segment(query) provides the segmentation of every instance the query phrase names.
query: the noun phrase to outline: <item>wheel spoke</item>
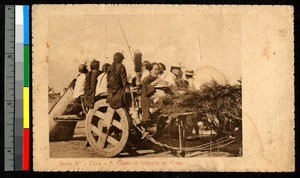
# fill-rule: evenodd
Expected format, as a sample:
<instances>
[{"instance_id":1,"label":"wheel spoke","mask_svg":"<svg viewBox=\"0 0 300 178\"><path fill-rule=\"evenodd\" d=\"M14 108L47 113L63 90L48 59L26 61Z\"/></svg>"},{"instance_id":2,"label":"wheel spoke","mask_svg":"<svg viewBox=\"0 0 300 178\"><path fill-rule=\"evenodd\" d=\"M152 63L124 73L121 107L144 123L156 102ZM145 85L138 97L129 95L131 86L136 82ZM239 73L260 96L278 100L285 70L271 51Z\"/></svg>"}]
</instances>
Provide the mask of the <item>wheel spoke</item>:
<instances>
[{"instance_id":1,"label":"wheel spoke","mask_svg":"<svg viewBox=\"0 0 300 178\"><path fill-rule=\"evenodd\" d=\"M101 135L100 134L97 142L97 147L101 148L101 149L105 147L105 144L107 140L108 134L102 132Z\"/></svg>"},{"instance_id":2,"label":"wheel spoke","mask_svg":"<svg viewBox=\"0 0 300 178\"><path fill-rule=\"evenodd\" d=\"M115 146L120 143L119 142L119 141L114 138L110 136L108 136L107 141L108 142L113 145Z\"/></svg>"},{"instance_id":3,"label":"wheel spoke","mask_svg":"<svg viewBox=\"0 0 300 178\"><path fill-rule=\"evenodd\" d=\"M107 118L105 116L106 114L99 111L97 111L93 114L99 118L103 119Z\"/></svg>"},{"instance_id":4,"label":"wheel spoke","mask_svg":"<svg viewBox=\"0 0 300 178\"><path fill-rule=\"evenodd\" d=\"M110 118L112 119L115 112L115 109L113 109L110 107L108 107L106 112L105 115L105 119Z\"/></svg>"},{"instance_id":5,"label":"wheel spoke","mask_svg":"<svg viewBox=\"0 0 300 178\"><path fill-rule=\"evenodd\" d=\"M116 127L120 130L122 130L122 126L121 123L115 120L113 120L112 123L112 125Z\"/></svg>"},{"instance_id":6,"label":"wheel spoke","mask_svg":"<svg viewBox=\"0 0 300 178\"><path fill-rule=\"evenodd\" d=\"M102 136L102 131L100 129L93 125L91 125L91 130L95 133L100 136L101 134Z\"/></svg>"}]
</instances>

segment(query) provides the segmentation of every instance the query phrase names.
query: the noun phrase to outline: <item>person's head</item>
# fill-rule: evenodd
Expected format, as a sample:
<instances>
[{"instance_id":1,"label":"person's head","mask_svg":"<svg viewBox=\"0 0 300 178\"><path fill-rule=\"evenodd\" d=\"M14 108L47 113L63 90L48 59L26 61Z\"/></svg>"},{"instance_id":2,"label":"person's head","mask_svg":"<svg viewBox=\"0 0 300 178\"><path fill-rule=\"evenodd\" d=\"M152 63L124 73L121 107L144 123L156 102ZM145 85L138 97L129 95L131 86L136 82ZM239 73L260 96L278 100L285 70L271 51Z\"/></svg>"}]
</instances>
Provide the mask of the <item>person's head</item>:
<instances>
[{"instance_id":1,"label":"person's head","mask_svg":"<svg viewBox=\"0 0 300 178\"><path fill-rule=\"evenodd\" d=\"M170 68L171 73L175 74L176 76L180 75L181 68L179 67L171 66L171 70Z\"/></svg>"},{"instance_id":2,"label":"person's head","mask_svg":"<svg viewBox=\"0 0 300 178\"><path fill-rule=\"evenodd\" d=\"M186 79L194 78L193 77L193 75L186 75Z\"/></svg>"},{"instance_id":3,"label":"person's head","mask_svg":"<svg viewBox=\"0 0 300 178\"><path fill-rule=\"evenodd\" d=\"M102 72L106 73L107 72L110 65L109 63L105 63L102 67Z\"/></svg>"},{"instance_id":4,"label":"person's head","mask_svg":"<svg viewBox=\"0 0 300 178\"><path fill-rule=\"evenodd\" d=\"M86 74L88 72L87 67L85 64L80 64L78 67L78 71L81 73L85 73Z\"/></svg>"},{"instance_id":5,"label":"person's head","mask_svg":"<svg viewBox=\"0 0 300 178\"><path fill-rule=\"evenodd\" d=\"M151 63L150 66L149 70L150 68L150 75L154 77L157 77L160 71L160 69L159 64L154 62L155 63Z\"/></svg>"},{"instance_id":6,"label":"person's head","mask_svg":"<svg viewBox=\"0 0 300 178\"><path fill-rule=\"evenodd\" d=\"M145 70L149 70L150 72L151 68L151 65L149 61L143 61L142 66L142 71Z\"/></svg>"},{"instance_id":7,"label":"person's head","mask_svg":"<svg viewBox=\"0 0 300 178\"><path fill-rule=\"evenodd\" d=\"M178 75L177 74L178 79L181 79L183 77L183 73L181 69L180 68Z\"/></svg>"},{"instance_id":8,"label":"person's head","mask_svg":"<svg viewBox=\"0 0 300 178\"><path fill-rule=\"evenodd\" d=\"M193 70L186 70L185 73L186 79L188 79L193 78L194 72Z\"/></svg>"},{"instance_id":9,"label":"person's head","mask_svg":"<svg viewBox=\"0 0 300 178\"><path fill-rule=\"evenodd\" d=\"M163 63L159 63L160 70L160 74L162 74L165 70L166 72L166 67Z\"/></svg>"},{"instance_id":10,"label":"person's head","mask_svg":"<svg viewBox=\"0 0 300 178\"><path fill-rule=\"evenodd\" d=\"M181 67L182 67L180 62L175 62L171 65L170 72L174 74L178 77L182 71L181 72Z\"/></svg>"},{"instance_id":11,"label":"person's head","mask_svg":"<svg viewBox=\"0 0 300 178\"><path fill-rule=\"evenodd\" d=\"M113 62L116 63L120 63L120 65L123 61L124 57L122 53L118 52L114 54L113 58Z\"/></svg>"},{"instance_id":12,"label":"person's head","mask_svg":"<svg viewBox=\"0 0 300 178\"><path fill-rule=\"evenodd\" d=\"M91 70L99 70L100 62L99 61L94 59L90 64L90 66Z\"/></svg>"}]
</instances>

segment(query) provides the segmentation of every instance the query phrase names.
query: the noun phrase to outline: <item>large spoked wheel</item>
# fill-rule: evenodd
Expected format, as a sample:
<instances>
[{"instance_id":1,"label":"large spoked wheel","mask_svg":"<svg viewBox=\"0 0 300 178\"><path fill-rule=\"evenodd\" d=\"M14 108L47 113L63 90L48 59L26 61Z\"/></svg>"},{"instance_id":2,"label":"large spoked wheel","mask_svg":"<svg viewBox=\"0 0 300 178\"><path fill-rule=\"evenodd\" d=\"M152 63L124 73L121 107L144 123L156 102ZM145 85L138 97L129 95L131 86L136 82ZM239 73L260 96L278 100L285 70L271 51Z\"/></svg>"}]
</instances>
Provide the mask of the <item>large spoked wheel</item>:
<instances>
[{"instance_id":1,"label":"large spoked wheel","mask_svg":"<svg viewBox=\"0 0 300 178\"><path fill-rule=\"evenodd\" d=\"M87 139L92 148L102 157L112 157L117 155L123 150L126 145L128 139L129 131L129 120L127 112L124 108L120 108L116 110L111 108L108 104L105 99L103 99L96 102L94 108L89 111L86 117L86 133Z\"/></svg>"}]
</instances>

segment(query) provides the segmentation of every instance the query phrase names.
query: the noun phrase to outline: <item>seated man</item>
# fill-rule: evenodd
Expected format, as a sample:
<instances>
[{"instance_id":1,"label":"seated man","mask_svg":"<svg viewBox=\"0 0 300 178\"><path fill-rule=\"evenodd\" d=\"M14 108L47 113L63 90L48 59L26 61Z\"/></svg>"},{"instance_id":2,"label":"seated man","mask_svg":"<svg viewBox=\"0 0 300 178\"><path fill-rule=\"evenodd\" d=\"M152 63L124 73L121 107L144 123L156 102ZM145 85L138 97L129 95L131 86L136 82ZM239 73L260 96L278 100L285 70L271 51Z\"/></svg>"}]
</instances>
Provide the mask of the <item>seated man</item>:
<instances>
[{"instance_id":1,"label":"seated man","mask_svg":"<svg viewBox=\"0 0 300 178\"><path fill-rule=\"evenodd\" d=\"M95 95L97 82L97 78L101 73L101 71L99 69L99 61L95 60L93 60L90 64L91 71L87 73L86 77L85 88L84 96L83 98L84 106L88 108L89 109L93 109L95 101Z\"/></svg>"},{"instance_id":2,"label":"seated man","mask_svg":"<svg viewBox=\"0 0 300 178\"><path fill-rule=\"evenodd\" d=\"M157 84L161 83L163 81L160 79L158 79L158 75L160 71L159 65L156 63L152 63L151 66L150 71L150 75L149 75L143 79L142 83L141 98L142 120L142 125L146 127L151 126L151 124L155 123L155 118L153 117L153 113L158 110L162 109L165 101L170 101L163 90L157 90L156 88Z\"/></svg>"},{"instance_id":3,"label":"seated man","mask_svg":"<svg viewBox=\"0 0 300 178\"><path fill-rule=\"evenodd\" d=\"M183 78L183 72L180 70L178 74L178 77L175 82L178 88L178 90L182 91L186 91L188 88L188 81Z\"/></svg>"},{"instance_id":4,"label":"seated man","mask_svg":"<svg viewBox=\"0 0 300 178\"><path fill-rule=\"evenodd\" d=\"M84 94L85 84L86 79L86 75L88 72L88 71L85 64L81 64L80 66L79 64L78 70L80 74L77 76L74 88L73 94L73 98L78 98Z\"/></svg>"},{"instance_id":5,"label":"seated man","mask_svg":"<svg viewBox=\"0 0 300 178\"><path fill-rule=\"evenodd\" d=\"M166 76L167 76L166 67L163 63L159 63L160 70L159 74L159 78L163 80L165 80Z\"/></svg>"},{"instance_id":6,"label":"seated man","mask_svg":"<svg viewBox=\"0 0 300 178\"><path fill-rule=\"evenodd\" d=\"M96 99L94 100L99 100L102 94L107 94L107 72L110 65L109 63L105 63L102 67L102 71L103 73L98 76L97 81L96 91L95 95Z\"/></svg>"},{"instance_id":7,"label":"seated man","mask_svg":"<svg viewBox=\"0 0 300 178\"><path fill-rule=\"evenodd\" d=\"M63 114L78 114L81 110L82 112L81 99L81 98L84 94L86 78L86 73L87 75L88 71L85 64L80 64L78 68L79 73L80 73L77 77L77 78L72 81L68 88L73 88L73 98L72 102L69 103L66 109Z\"/></svg>"},{"instance_id":8,"label":"seated man","mask_svg":"<svg viewBox=\"0 0 300 178\"><path fill-rule=\"evenodd\" d=\"M149 75L142 80L141 100L142 118L143 123L147 124L146 123L151 121L151 114L149 109L151 108L151 104L152 102L150 98L155 92L154 84L155 86L159 81L159 79L157 79L159 72L159 65L156 63L152 63L150 67L150 75Z\"/></svg>"},{"instance_id":9,"label":"seated man","mask_svg":"<svg viewBox=\"0 0 300 178\"><path fill-rule=\"evenodd\" d=\"M194 71L192 70L187 70L185 71L186 79L187 83L188 81L188 89L191 90L195 90L195 79L193 78L194 74Z\"/></svg>"},{"instance_id":10,"label":"seated man","mask_svg":"<svg viewBox=\"0 0 300 178\"><path fill-rule=\"evenodd\" d=\"M178 96L180 93L180 91L179 91L182 87L183 82L181 81L183 80L182 77L180 79L181 72L182 74L181 68L181 64L179 63L172 64L171 67L170 72L167 72L166 69L165 65L163 63L159 63L160 68L159 79L161 79L165 84L165 81L168 85L168 93L169 93L174 96Z\"/></svg>"},{"instance_id":11,"label":"seated man","mask_svg":"<svg viewBox=\"0 0 300 178\"><path fill-rule=\"evenodd\" d=\"M166 73L166 77L165 75L164 80L171 84L171 85L175 85L176 87L176 82L179 78L180 73L181 69L181 63L179 62L175 63L174 63L171 65L170 72Z\"/></svg>"}]
</instances>

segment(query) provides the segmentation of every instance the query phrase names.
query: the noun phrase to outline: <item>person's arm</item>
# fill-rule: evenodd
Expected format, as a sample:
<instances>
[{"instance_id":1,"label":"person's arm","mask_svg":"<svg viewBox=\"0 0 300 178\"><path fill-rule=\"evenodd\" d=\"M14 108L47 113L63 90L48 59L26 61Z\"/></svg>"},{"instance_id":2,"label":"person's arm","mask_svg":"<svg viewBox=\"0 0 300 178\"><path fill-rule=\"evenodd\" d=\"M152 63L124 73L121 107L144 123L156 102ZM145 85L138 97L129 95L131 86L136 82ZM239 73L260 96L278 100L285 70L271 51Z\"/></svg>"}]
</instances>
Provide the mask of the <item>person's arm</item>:
<instances>
[{"instance_id":1,"label":"person's arm","mask_svg":"<svg viewBox=\"0 0 300 178\"><path fill-rule=\"evenodd\" d=\"M156 86L159 82L162 82L162 80L158 78L159 79L157 79L152 82L151 83L152 86Z\"/></svg>"},{"instance_id":2,"label":"person's arm","mask_svg":"<svg viewBox=\"0 0 300 178\"><path fill-rule=\"evenodd\" d=\"M111 65L108 69L107 73L105 79L106 77L107 85L106 87L109 87L109 78L111 70Z\"/></svg>"},{"instance_id":3,"label":"person's arm","mask_svg":"<svg viewBox=\"0 0 300 178\"><path fill-rule=\"evenodd\" d=\"M91 72L90 77L90 82L89 86L90 88L87 94L90 95L93 93L96 88L97 82L97 73L95 72Z\"/></svg>"},{"instance_id":4,"label":"person's arm","mask_svg":"<svg viewBox=\"0 0 300 178\"><path fill-rule=\"evenodd\" d=\"M155 89L154 86L151 85L151 81L152 82L147 76L142 82L142 87L144 87L146 92L147 97L149 97L153 94L155 93Z\"/></svg>"},{"instance_id":5,"label":"person's arm","mask_svg":"<svg viewBox=\"0 0 300 178\"><path fill-rule=\"evenodd\" d=\"M122 66L121 64L121 69L120 74L121 80L124 88L128 86L127 76L126 69L123 64Z\"/></svg>"},{"instance_id":6,"label":"person's arm","mask_svg":"<svg viewBox=\"0 0 300 178\"><path fill-rule=\"evenodd\" d=\"M88 95L89 88L90 76L90 72L86 74L86 78L84 91L84 95Z\"/></svg>"}]
</instances>

